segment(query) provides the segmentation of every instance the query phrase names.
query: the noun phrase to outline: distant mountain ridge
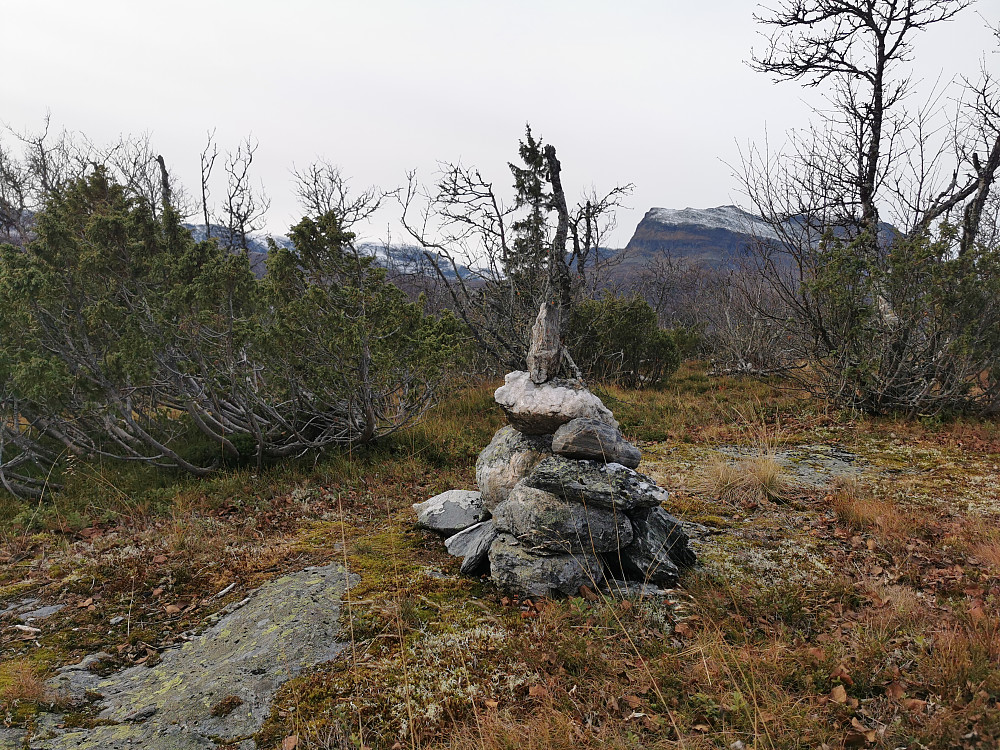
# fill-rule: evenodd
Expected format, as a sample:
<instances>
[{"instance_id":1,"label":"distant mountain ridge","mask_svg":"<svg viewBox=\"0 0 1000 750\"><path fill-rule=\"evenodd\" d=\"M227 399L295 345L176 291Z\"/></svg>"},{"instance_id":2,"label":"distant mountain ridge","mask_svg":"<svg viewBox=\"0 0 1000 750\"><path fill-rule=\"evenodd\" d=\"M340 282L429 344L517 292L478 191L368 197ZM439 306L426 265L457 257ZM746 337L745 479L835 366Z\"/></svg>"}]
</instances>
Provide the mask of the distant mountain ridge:
<instances>
[{"instance_id":1,"label":"distant mountain ridge","mask_svg":"<svg viewBox=\"0 0 1000 750\"><path fill-rule=\"evenodd\" d=\"M373 243L358 243L357 248L360 253L374 258L377 264L403 274L429 274L433 273L422 249L412 245L388 245ZM268 239L272 240L277 246L295 252L294 243L286 236L266 233L247 235L247 250L253 272L260 278L266 271L266 261L268 250ZM195 241L202 241L207 237L223 241L229 231L221 225L211 224L207 233L204 224L183 224L190 231ZM471 273L469 268L459 264L456 275L450 264L442 263L442 270L446 278L466 277Z\"/></svg>"},{"instance_id":2,"label":"distant mountain ridge","mask_svg":"<svg viewBox=\"0 0 1000 750\"><path fill-rule=\"evenodd\" d=\"M635 267L637 259L646 262L651 256L669 253L673 258L681 258L713 267L731 267L753 238L778 239L777 232L760 218L732 205L712 208L700 209L689 208L675 209L655 207L646 212L627 245L629 265Z\"/></svg>"},{"instance_id":3,"label":"distant mountain ridge","mask_svg":"<svg viewBox=\"0 0 1000 750\"><path fill-rule=\"evenodd\" d=\"M674 258L721 270L735 267L740 257L745 254L754 240L766 240L780 243L784 240L775 229L761 218L732 205L704 209L685 208L681 209L651 208L640 222L626 248L626 260L622 265L630 272L639 270L655 256L668 254ZM888 244L899 232L890 223L880 222L880 238ZM802 217L791 217L786 223L793 237L803 228ZM843 234L835 229L838 236Z\"/></svg>"}]
</instances>

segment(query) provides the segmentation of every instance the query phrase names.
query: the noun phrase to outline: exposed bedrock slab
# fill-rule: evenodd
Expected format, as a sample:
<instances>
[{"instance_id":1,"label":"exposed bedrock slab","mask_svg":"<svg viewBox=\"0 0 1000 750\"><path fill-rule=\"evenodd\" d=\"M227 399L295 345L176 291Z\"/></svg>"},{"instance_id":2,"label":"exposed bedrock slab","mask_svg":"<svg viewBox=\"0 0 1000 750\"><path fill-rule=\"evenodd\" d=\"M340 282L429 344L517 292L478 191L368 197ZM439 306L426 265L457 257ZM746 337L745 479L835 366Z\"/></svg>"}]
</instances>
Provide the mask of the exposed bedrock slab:
<instances>
[{"instance_id":1,"label":"exposed bedrock slab","mask_svg":"<svg viewBox=\"0 0 1000 750\"><path fill-rule=\"evenodd\" d=\"M481 493L483 506L490 512L508 496L512 488L533 469L536 464L544 458L551 455L551 436L545 435L534 436L526 435L508 425L496 432L491 442L479 455L476 465L476 480Z\"/></svg>"},{"instance_id":2,"label":"exposed bedrock slab","mask_svg":"<svg viewBox=\"0 0 1000 750\"><path fill-rule=\"evenodd\" d=\"M446 549L451 555L464 558L460 569L460 573L474 575L484 571L488 561L488 553L491 545L498 533L493 520L488 520L474 525L450 537L445 541Z\"/></svg>"},{"instance_id":3,"label":"exposed bedrock slab","mask_svg":"<svg viewBox=\"0 0 1000 750\"><path fill-rule=\"evenodd\" d=\"M625 440L619 429L599 420L587 418L576 418L559 427L553 436L552 449L554 453L570 458L579 459L588 459L606 463L618 463L633 469L637 468L641 459L641 453L637 447Z\"/></svg>"},{"instance_id":4,"label":"exposed bedrock slab","mask_svg":"<svg viewBox=\"0 0 1000 750\"><path fill-rule=\"evenodd\" d=\"M492 578L499 588L516 593L536 596L551 597L558 594L577 595L582 584L595 590L605 578L600 561L594 554L583 552L575 554L536 556L510 534L500 534L490 547L489 558Z\"/></svg>"},{"instance_id":5,"label":"exposed bedrock slab","mask_svg":"<svg viewBox=\"0 0 1000 750\"><path fill-rule=\"evenodd\" d=\"M573 419L582 417L596 419L617 428L618 424L611 412L603 404L599 398L586 389L578 381L557 380L539 384L534 383L527 372L515 371L506 375L505 384L495 391L495 399L505 413L510 424L525 434L551 434L560 426Z\"/></svg>"},{"instance_id":6,"label":"exposed bedrock slab","mask_svg":"<svg viewBox=\"0 0 1000 750\"><path fill-rule=\"evenodd\" d=\"M464 490L448 490L420 503L416 503L412 506L417 513L417 522L419 526L450 536L486 519L490 514L484 509L480 492Z\"/></svg>"},{"instance_id":7,"label":"exposed bedrock slab","mask_svg":"<svg viewBox=\"0 0 1000 750\"><path fill-rule=\"evenodd\" d=\"M39 750L136 750L205 750L218 746L216 740L240 743L240 747L253 748L249 736L258 731L269 712L271 701L279 686L310 666L333 659L344 647L338 625L342 593L356 578L334 564L280 577L259 588L244 605L180 649L167 651L155 667L133 667L99 681L91 688L103 695L99 719L113 723L88 729L44 729L31 739L30 747ZM214 716L211 709L231 695L242 701L229 714Z\"/></svg>"},{"instance_id":8,"label":"exposed bedrock slab","mask_svg":"<svg viewBox=\"0 0 1000 750\"><path fill-rule=\"evenodd\" d=\"M668 586L676 585L680 568L695 565L696 558L689 546L689 541L680 521L660 507L635 510L630 514L634 531L633 543L621 550L620 563L624 571L639 580L649 583Z\"/></svg>"},{"instance_id":9,"label":"exposed bedrock slab","mask_svg":"<svg viewBox=\"0 0 1000 750\"><path fill-rule=\"evenodd\" d=\"M630 543L633 536L632 526L625 514L595 506L591 507L562 499L546 491L533 488L522 483L515 486L507 500L496 508L494 521L498 530L511 534L535 553L544 554L590 552L599 553L617 549Z\"/></svg>"},{"instance_id":10,"label":"exposed bedrock slab","mask_svg":"<svg viewBox=\"0 0 1000 750\"><path fill-rule=\"evenodd\" d=\"M23 729L16 727L5 727L0 724L0 750L22 750L26 733Z\"/></svg>"},{"instance_id":11,"label":"exposed bedrock slab","mask_svg":"<svg viewBox=\"0 0 1000 750\"><path fill-rule=\"evenodd\" d=\"M569 459L561 456L553 456L540 461L523 481L526 485L550 492L567 500L624 511L645 507L655 507L667 500L667 492L656 485L652 479L620 464L601 464L593 461Z\"/></svg>"}]
</instances>

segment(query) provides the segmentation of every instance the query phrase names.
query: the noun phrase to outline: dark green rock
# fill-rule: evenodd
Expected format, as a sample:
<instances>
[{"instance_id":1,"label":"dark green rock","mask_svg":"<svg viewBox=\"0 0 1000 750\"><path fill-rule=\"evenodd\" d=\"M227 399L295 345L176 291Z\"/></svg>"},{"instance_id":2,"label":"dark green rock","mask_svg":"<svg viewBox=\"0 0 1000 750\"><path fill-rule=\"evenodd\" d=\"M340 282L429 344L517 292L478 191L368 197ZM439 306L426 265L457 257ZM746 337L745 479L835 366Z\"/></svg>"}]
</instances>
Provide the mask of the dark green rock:
<instances>
[{"instance_id":1,"label":"dark green rock","mask_svg":"<svg viewBox=\"0 0 1000 750\"><path fill-rule=\"evenodd\" d=\"M489 556L492 579L500 589L520 595L551 597L561 594L573 596L578 594L581 586L585 585L595 591L603 581L604 577L601 561L591 553L566 554L541 556L535 555L510 534L500 534L490 548Z\"/></svg>"},{"instance_id":2,"label":"dark green rock","mask_svg":"<svg viewBox=\"0 0 1000 750\"><path fill-rule=\"evenodd\" d=\"M494 521L500 531L510 533L534 552L543 554L587 552L607 552L629 544L633 535L632 526L625 514L595 506L589 507L579 503L565 500L545 491L530 487L522 483L515 486L507 500L495 509Z\"/></svg>"},{"instance_id":3,"label":"dark green rock","mask_svg":"<svg viewBox=\"0 0 1000 750\"><path fill-rule=\"evenodd\" d=\"M667 500L667 493L650 478L619 464L601 464L593 461L569 459L561 456L553 456L540 461L523 481L526 485L549 492L570 501L625 511L646 507L655 507Z\"/></svg>"}]
</instances>

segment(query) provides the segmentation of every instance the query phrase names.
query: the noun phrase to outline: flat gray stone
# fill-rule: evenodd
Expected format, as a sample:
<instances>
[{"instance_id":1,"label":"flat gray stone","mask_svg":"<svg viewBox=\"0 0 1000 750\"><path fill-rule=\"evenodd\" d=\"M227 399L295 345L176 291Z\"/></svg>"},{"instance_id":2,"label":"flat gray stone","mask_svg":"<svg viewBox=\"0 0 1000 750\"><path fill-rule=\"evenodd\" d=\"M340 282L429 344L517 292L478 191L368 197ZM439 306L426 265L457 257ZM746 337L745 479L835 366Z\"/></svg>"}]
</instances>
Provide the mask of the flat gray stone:
<instances>
[{"instance_id":1,"label":"flat gray stone","mask_svg":"<svg viewBox=\"0 0 1000 750\"><path fill-rule=\"evenodd\" d=\"M600 561L595 555L588 553L538 556L533 554L515 538L508 534L500 534L492 544L489 554L491 577L498 587L506 591L522 595L552 597L561 594L572 596L579 593L580 586L586 585L595 591L605 578Z\"/></svg>"},{"instance_id":2,"label":"flat gray stone","mask_svg":"<svg viewBox=\"0 0 1000 750\"><path fill-rule=\"evenodd\" d=\"M553 456L540 461L523 481L526 485L549 492L570 501L624 511L630 511L637 508L658 506L669 498L667 492L656 485L652 479L620 464L603 464L591 461L570 459L560 456Z\"/></svg>"},{"instance_id":3,"label":"flat gray stone","mask_svg":"<svg viewBox=\"0 0 1000 750\"><path fill-rule=\"evenodd\" d=\"M490 514L484 509L480 492L464 490L449 490L420 503L415 503L413 507L417 514L417 525L450 536L488 518Z\"/></svg>"},{"instance_id":4,"label":"flat gray stone","mask_svg":"<svg viewBox=\"0 0 1000 750\"><path fill-rule=\"evenodd\" d=\"M464 558L460 571L464 574L474 575L480 572L485 568L488 561L488 553L491 545L498 533L493 520L488 520L477 524L462 531L449 538L445 542L446 548L451 555Z\"/></svg>"},{"instance_id":5,"label":"flat gray stone","mask_svg":"<svg viewBox=\"0 0 1000 750\"><path fill-rule=\"evenodd\" d=\"M476 465L476 480L481 493L483 505L490 512L506 499L513 487L524 477L543 459L551 455L551 436L537 436L525 435L508 424L496 432L491 442L479 455Z\"/></svg>"},{"instance_id":6,"label":"flat gray stone","mask_svg":"<svg viewBox=\"0 0 1000 750\"><path fill-rule=\"evenodd\" d=\"M513 535L533 552L542 554L590 552L595 553L608 552L627 545L632 541L632 526L625 514L595 506L589 507L579 503L565 500L545 491L530 487L522 483L515 486L507 500L495 509L494 521L498 530Z\"/></svg>"},{"instance_id":7,"label":"flat gray stone","mask_svg":"<svg viewBox=\"0 0 1000 750\"><path fill-rule=\"evenodd\" d=\"M27 622L31 620L37 620L44 619L64 609L65 605L61 604L57 604L43 607L18 614L17 618L23 622Z\"/></svg>"},{"instance_id":8,"label":"flat gray stone","mask_svg":"<svg viewBox=\"0 0 1000 750\"><path fill-rule=\"evenodd\" d=\"M696 564L696 558L689 546L689 541L680 521L660 507L640 509L630 513L634 534L632 544L621 550L620 563L624 571L632 577L643 582L670 587L677 584L680 567L688 567Z\"/></svg>"},{"instance_id":9,"label":"flat gray stone","mask_svg":"<svg viewBox=\"0 0 1000 750\"><path fill-rule=\"evenodd\" d=\"M536 435L553 433L559 426L579 417L598 419L617 428L618 424L611 413L598 398L577 381L559 380L538 384L534 383L527 372L516 371L506 375L505 382L495 393L495 399L505 413L510 424L523 433Z\"/></svg>"},{"instance_id":10,"label":"flat gray stone","mask_svg":"<svg viewBox=\"0 0 1000 750\"><path fill-rule=\"evenodd\" d=\"M26 610L38 602L38 598L31 598L27 599L23 599L12 603L0 610L0 616L7 615L7 614Z\"/></svg>"},{"instance_id":11,"label":"flat gray stone","mask_svg":"<svg viewBox=\"0 0 1000 750\"><path fill-rule=\"evenodd\" d=\"M52 737L32 739L31 747L40 750L134 750L141 747L151 750L209 750L221 742L241 741L258 731L270 711L271 701L279 686L309 666L334 659L347 644L340 640L339 619L342 594L355 579L338 564L308 569L270 581L251 595L242 606L178 649L165 652L156 667L135 666L99 681L95 689L104 696L98 718L113 723L88 729L51 732ZM243 703L226 716L215 717L210 710L229 695L239 697Z\"/></svg>"},{"instance_id":12,"label":"flat gray stone","mask_svg":"<svg viewBox=\"0 0 1000 750\"><path fill-rule=\"evenodd\" d=\"M98 687L103 678L90 669L103 660L111 658L110 654L105 651L85 656L80 662L59 668L55 676L46 681L46 689L48 693L58 700L60 704L75 706L87 702L90 696L99 692Z\"/></svg>"},{"instance_id":13,"label":"flat gray stone","mask_svg":"<svg viewBox=\"0 0 1000 750\"><path fill-rule=\"evenodd\" d=\"M570 458L595 460L604 463L618 463L633 469L637 468L641 459L641 453L637 447L625 440L617 428L598 420L587 418L576 418L558 428L553 436L552 449L554 453Z\"/></svg>"}]
</instances>

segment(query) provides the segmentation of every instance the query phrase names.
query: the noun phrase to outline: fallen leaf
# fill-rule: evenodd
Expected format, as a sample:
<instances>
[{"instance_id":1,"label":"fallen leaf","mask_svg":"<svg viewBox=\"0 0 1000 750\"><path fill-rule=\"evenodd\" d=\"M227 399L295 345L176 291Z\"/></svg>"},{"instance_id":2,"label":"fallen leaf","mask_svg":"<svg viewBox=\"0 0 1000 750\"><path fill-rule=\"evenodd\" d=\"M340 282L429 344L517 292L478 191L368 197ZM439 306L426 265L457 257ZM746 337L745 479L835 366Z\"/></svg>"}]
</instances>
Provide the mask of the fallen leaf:
<instances>
[{"instance_id":1,"label":"fallen leaf","mask_svg":"<svg viewBox=\"0 0 1000 750\"><path fill-rule=\"evenodd\" d=\"M642 703L642 699L637 696L629 694L622 696L622 700L633 710L640 706Z\"/></svg>"},{"instance_id":2,"label":"fallen leaf","mask_svg":"<svg viewBox=\"0 0 1000 750\"><path fill-rule=\"evenodd\" d=\"M853 685L854 682L846 665L841 663L830 675L831 680L838 679L843 683L849 686Z\"/></svg>"},{"instance_id":3,"label":"fallen leaf","mask_svg":"<svg viewBox=\"0 0 1000 750\"><path fill-rule=\"evenodd\" d=\"M674 627L674 633L680 637L685 637L689 636L692 632L692 628L685 622L678 622Z\"/></svg>"},{"instance_id":4,"label":"fallen leaf","mask_svg":"<svg viewBox=\"0 0 1000 750\"><path fill-rule=\"evenodd\" d=\"M534 684L529 687L529 696L533 698L543 698L549 695L549 692L545 686L540 684Z\"/></svg>"},{"instance_id":5,"label":"fallen leaf","mask_svg":"<svg viewBox=\"0 0 1000 750\"><path fill-rule=\"evenodd\" d=\"M836 685L830 692L829 696L830 700L836 703L843 704L847 702L847 695L846 690L843 685Z\"/></svg>"},{"instance_id":6,"label":"fallen leaf","mask_svg":"<svg viewBox=\"0 0 1000 750\"><path fill-rule=\"evenodd\" d=\"M864 747L868 744L868 740L866 734L852 730L845 735L843 743L844 748L859 748Z\"/></svg>"},{"instance_id":7,"label":"fallen leaf","mask_svg":"<svg viewBox=\"0 0 1000 750\"><path fill-rule=\"evenodd\" d=\"M886 696L893 700L898 700L905 695L905 688L897 681L895 681L886 686Z\"/></svg>"}]
</instances>

